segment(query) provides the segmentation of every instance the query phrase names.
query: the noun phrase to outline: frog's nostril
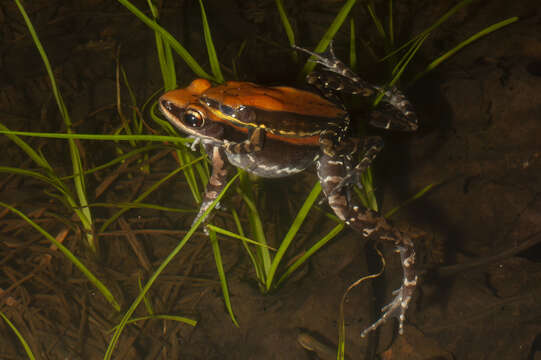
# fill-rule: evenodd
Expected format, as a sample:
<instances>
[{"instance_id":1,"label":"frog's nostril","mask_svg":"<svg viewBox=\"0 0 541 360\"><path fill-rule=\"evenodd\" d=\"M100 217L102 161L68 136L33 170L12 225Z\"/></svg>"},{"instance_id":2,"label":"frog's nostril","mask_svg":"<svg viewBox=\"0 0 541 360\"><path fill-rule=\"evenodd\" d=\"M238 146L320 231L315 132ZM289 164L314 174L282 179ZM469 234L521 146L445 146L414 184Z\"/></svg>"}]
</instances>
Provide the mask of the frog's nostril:
<instances>
[{"instance_id":1,"label":"frog's nostril","mask_svg":"<svg viewBox=\"0 0 541 360\"><path fill-rule=\"evenodd\" d=\"M171 101L167 100L161 100L161 103L162 107L169 111L172 111L174 107L173 103Z\"/></svg>"}]
</instances>

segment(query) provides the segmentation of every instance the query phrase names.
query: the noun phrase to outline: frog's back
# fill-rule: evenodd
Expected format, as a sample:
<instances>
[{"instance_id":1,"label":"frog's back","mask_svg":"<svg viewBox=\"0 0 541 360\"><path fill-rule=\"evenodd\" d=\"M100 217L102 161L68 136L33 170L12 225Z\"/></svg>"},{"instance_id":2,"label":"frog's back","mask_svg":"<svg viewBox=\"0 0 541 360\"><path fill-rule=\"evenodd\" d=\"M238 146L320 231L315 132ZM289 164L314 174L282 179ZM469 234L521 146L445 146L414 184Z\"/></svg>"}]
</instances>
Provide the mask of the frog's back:
<instances>
[{"instance_id":1,"label":"frog's back","mask_svg":"<svg viewBox=\"0 0 541 360\"><path fill-rule=\"evenodd\" d=\"M336 126L346 115L344 110L326 99L314 93L307 91L285 86L267 87L248 82L238 82L230 81L222 85L210 88L201 96L201 102L219 112L222 117L240 126L261 127L272 133L287 137L304 137L313 136L332 126Z\"/></svg>"}]
</instances>

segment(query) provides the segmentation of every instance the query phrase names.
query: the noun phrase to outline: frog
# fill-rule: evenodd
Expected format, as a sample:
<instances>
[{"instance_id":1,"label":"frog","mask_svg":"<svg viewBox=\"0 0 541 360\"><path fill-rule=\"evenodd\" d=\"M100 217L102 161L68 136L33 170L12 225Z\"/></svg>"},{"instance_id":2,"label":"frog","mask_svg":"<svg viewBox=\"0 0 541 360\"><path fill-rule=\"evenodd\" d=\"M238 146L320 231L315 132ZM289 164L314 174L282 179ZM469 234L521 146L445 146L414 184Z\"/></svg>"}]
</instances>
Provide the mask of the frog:
<instances>
[{"instance_id":1,"label":"frog","mask_svg":"<svg viewBox=\"0 0 541 360\"><path fill-rule=\"evenodd\" d=\"M337 58L331 45L324 53L316 53L294 45L295 50L307 53L322 68L307 74L306 81L315 91L286 86L267 86L245 81L229 81L213 86L209 80L200 78L194 80L186 87L166 92L158 100L159 108L164 117L178 130L194 139L192 147L201 144L212 165L212 171L195 222L206 212L225 187L231 165L263 178L278 178L290 176L304 171L315 163L317 176L328 204L338 218L364 237L392 244L400 256L403 275L400 288L395 291L393 300L382 309L382 316L360 333L364 337L391 318L398 319L398 332L402 334L407 309L416 288L418 277L415 267L415 248L411 237L396 228L380 214L364 206L352 192L354 184L360 186L360 176L367 170L383 147L383 140L377 136L353 136L351 129L351 117L340 98L341 94L359 94L364 97L382 96L380 104L368 113L368 122L373 126L389 130L415 131L419 124L412 105L397 87L386 88L368 83Z\"/></svg>"}]
</instances>

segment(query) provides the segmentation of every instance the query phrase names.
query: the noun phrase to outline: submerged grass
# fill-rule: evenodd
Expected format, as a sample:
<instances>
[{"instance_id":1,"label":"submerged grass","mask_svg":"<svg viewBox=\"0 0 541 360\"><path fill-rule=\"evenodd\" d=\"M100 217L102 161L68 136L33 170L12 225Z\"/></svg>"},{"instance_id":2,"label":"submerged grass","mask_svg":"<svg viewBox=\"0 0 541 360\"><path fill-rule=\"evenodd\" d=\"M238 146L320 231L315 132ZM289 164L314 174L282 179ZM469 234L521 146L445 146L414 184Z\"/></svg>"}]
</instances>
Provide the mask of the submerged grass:
<instances>
[{"instance_id":1,"label":"submerged grass","mask_svg":"<svg viewBox=\"0 0 541 360\"><path fill-rule=\"evenodd\" d=\"M43 155L36 152L29 146L24 144L22 140L15 140L16 136L9 137L24 151L25 151L34 162L44 170L48 177L66 190L64 192L64 198L79 218L84 229L84 235L88 245L95 253L97 250L97 244L95 243L93 218L87 201L85 181L81 158L78 147L73 139L68 140L73 173L73 179L76 197L71 195L66 186L58 177L54 172ZM57 106L66 127L68 133L72 133L71 124L71 120L69 114L57 85L48 57L30 20L24 8L19 0L14 0L23 18L46 69ZM0 129L7 130L3 124Z\"/></svg>"},{"instance_id":2,"label":"submerged grass","mask_svg":"<svg viewBox=\"0 0 541 360\"><path fill-rule=\"evenodd\" d=\"M4 313L0 311L0 316L6 323L13 332L14 332L22 346L27 356L30 360L35 360L36 358L33 353L29 345L22 334L19 332L17 328L9 319Z\"/></svg>"}]
</instances>

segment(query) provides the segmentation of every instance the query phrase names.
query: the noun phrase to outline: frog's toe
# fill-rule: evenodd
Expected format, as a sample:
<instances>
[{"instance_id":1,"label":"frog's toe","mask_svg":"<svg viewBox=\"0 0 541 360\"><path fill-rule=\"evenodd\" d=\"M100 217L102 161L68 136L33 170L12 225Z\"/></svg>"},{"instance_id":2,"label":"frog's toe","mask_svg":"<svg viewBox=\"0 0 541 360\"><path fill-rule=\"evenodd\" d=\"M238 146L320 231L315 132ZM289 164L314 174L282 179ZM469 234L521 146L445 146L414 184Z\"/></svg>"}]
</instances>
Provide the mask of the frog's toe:
<instances>
[{"instance_id":1,"label":"frog's toe","mask_svg":"<svg viewBox=\"0 0 541 360\"><path fill-rule=\"evenodd\" d=\"M406 290L404 286L394 291L395 297L392 302L386 305L382 309L383 315L375 322L367 328L361 332L361 337L365 337L369 333L374 330L375 330L383 324L390 318L396 318L398 321L398 330L399 334L403 334L403 326L405 319L405 314L408 308L409 303L411 299L411 296L405 296Z\"/></svg>"},{"instance_id":2,"label":"frog's toe","mask_svg":"<svg viewBox=\"0 0 541 360\"><path fill-rule=\"evenodd\" d=\"M396 318L398 321L398 328L399 334L403 334L403 327L405 319L405 315L417 284L418 277L413 268L415 260L415 253L412 246L399 245L398 244L397 250L400 254L403 272L403 277L402 286L393 292L394 298L391 302L382 308L383 315L375 322L367 328L361 332L361 337L365 336L370 332L376 329L391 318Z\"/></svg>"}]
</instances>

